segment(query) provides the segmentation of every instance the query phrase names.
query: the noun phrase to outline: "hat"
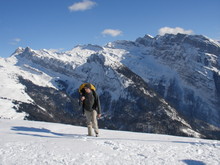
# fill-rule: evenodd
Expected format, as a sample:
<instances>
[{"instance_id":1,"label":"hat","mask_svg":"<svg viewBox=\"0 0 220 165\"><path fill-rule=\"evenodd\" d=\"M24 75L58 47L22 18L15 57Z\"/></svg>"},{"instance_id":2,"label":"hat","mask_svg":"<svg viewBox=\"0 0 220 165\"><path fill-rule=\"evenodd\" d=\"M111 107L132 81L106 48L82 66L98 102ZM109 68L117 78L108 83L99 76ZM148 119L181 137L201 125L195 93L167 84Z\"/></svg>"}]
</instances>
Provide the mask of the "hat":
<instances>
[{"instance_id":1,"label":"hat","mask_svg":"<svg viewBox=\"0 0 220 165\"><path fill-rule=\"evenodd\" d=\"M87 83L88 84L85 84L84 88L88 88L91 89L91 84Z\"/></svg>"}]
</instances>

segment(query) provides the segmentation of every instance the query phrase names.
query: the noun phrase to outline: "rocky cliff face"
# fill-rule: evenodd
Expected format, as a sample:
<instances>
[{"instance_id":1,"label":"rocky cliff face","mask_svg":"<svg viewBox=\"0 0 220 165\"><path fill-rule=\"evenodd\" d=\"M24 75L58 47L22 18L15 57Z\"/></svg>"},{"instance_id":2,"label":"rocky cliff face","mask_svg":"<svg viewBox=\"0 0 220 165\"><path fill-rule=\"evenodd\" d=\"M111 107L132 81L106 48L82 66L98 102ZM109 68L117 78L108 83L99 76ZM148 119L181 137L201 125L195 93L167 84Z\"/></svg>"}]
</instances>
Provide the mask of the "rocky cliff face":
<instances>
[{"instance_id":1,"label":"rocky cliff face","mask_svg":"<svg viewBox=\"0 0 220 165\"><path fill-rule=\"evenodd\" d=\"M117 42L109 46L127 50L120 58L121 61L133 71L147 81L152 88L156 91L166 100L170 103L182 114L193 120L196 119L204 121L219 127L220 123L219 92L219 79L220 71L219 73L220 63L220 48L219 44L203 36L179 34L175 35L168 34L164 36L158 36L154 38L147 36L138 39L134 42Z\"/></svg>"},{"instance_id":2,"label":"rocky cliff face","mask_svg":"<svg viewBox=\"0 0 220 165\"><path fill-rule=\"evenodd\" d=\"M104 47L92 45L78 46L70 51L61 53L44 50L35 51L29 48L20 48L8 59L4 61L16 68L9 73L15 75L15 79L21 83L25 88L23 92L31 98L31 101L26 101L13 100L17 111L27 113L26 118L33 120L40 120L67 123L79 125L85 125L85 120L81 113L80 107L78 104L78 94L77 89L81 83L90 82L94 84L97 88L97 92L100 96L103 113L103 117L100 121L100 127L105 128L177 135L202 137L219 139L220 113L219 104L220 106L220 79L219 62L220 48L218 43L202 36L195 36L179 34L153 37L147 36L138 39L134 42L130 41L118 41L108 44ZM2 67L8 67L5 63Z\"/></svg>"}]
</instances>

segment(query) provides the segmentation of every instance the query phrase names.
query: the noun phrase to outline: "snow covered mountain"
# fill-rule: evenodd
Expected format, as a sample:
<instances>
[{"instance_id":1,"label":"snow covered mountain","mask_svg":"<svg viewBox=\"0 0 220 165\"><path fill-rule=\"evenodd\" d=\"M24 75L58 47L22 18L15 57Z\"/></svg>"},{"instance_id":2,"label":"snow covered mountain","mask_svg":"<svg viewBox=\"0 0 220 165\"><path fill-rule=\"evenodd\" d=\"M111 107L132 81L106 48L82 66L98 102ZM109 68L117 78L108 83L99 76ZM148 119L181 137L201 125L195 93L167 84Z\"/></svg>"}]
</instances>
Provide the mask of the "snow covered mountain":
<instances>
[{"instance_id":1,"label":"snow covered mountain","mask_svg":"<svg viewBox=\"0 0 220 165\"><path fill-rule=\"evenodd\" d=\"M125 165L162 165L160 164L167 165L173 164L182 165L218 165L220 161L220 141L214 140L207 140L195 138L179 137L164 135L151 134L120 131L100 130L101 137L89 137L85 135L87 131L85 127L78 127L70 125L32 121L12 120L0 119L0 134L0 165L29 165L49 165L47 164L58 165L68 164L79 165L89 164L102 165L116 164Z\"/></svg>"},{"instance_id":2,"label":"snow covered mountain","mask_svg":"<svg viewBox=\"0 0 220 165\"><path fill-rule=\"evenodd\" d=\"M103 117L99 122L101 127L104 128L168 134L220 139L220 61L220 44L202 36L177 34L178 35L168 35L154 37L146 36L135 41L118 41L110 43L103 47L92 45L78 46L71 50L61 53L48 50L33 50L30 48L18 48L11 57L4 59L0 59L0 74L2 78L1 84L0 100L0 118L17 118L33 120L68 123L78 125L84 125L85 121L78 104L78 94L77 89L81 83L90 82L94 84L97 88L100 96L103 112Z\"/></svg>"}]
</instances>

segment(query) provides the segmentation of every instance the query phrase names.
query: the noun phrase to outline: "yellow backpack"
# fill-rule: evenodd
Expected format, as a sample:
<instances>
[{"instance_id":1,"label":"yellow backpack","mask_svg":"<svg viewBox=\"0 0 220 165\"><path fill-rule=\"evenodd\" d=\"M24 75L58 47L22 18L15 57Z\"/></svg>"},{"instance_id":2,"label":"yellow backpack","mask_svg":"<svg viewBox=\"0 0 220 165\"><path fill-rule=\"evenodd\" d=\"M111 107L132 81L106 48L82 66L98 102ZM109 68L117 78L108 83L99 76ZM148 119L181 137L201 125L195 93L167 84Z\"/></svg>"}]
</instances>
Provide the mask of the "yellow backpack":
<instances>
[{"instance_id":1,"label":"yellow backpack","mask_svg":"<svg viewBox=\"0 0 220 165\"><path fill-rule=\"evenodd\" d=\"M90 84L91 85L91 89L95 91L96 89L94 85L90 83L84 83L82 84L81 84L78 90L79 90L79 93L83 93L83 90L86 84Z\"/></svg>"}]
</instances>

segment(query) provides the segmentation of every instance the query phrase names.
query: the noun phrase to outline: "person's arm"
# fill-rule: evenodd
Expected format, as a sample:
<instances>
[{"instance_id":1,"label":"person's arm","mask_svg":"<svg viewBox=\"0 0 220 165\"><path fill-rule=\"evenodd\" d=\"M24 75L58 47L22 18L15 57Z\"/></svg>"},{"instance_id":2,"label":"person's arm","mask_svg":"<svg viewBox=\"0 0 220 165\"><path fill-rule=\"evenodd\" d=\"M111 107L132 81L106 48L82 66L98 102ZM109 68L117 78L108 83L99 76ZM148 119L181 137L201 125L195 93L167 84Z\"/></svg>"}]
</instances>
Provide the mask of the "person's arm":
<instances>
[{"instance_id":1,"label":"person's arm","mask_svg":"<svg viewBox=\"0 0 220 165\"><path fill-rule=\"evenodd\" d=\"M85 94L84 96L81 92L80 97L79 99L81 100L79 100L82 106L82 112L84 116L85 110L84 111L84 106Z\"/></svg>"},{"instance_id":2,"label":"person's arm","mask_svg":"<svg viewBox=\"0 0 220 165\"><path fill-rule=\"evenodd\" d=\"M98 94L96 93L97 104L97 108L98 118L102 117L101 116L101 109L100 100Z\"/></svg>"}]
</instances>

